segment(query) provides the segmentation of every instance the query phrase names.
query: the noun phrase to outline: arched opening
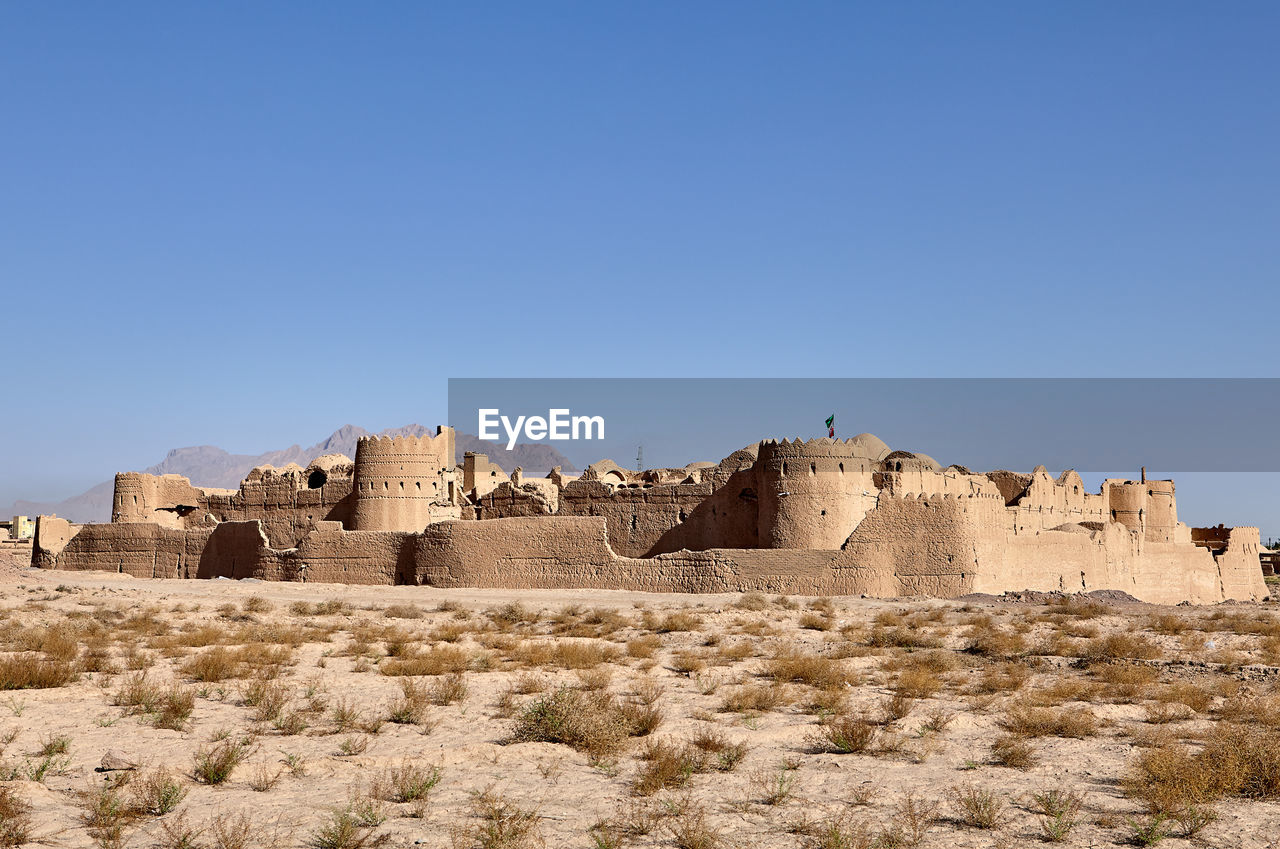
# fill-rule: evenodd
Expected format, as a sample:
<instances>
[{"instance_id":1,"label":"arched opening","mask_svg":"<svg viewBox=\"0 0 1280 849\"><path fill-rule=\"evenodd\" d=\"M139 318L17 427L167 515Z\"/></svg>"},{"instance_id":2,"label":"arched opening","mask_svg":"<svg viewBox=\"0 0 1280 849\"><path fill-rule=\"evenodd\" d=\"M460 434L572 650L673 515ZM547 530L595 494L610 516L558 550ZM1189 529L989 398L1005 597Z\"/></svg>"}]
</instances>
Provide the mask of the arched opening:
<instances>
[{"instance_id":1,"label":"arched opening","mask_svg":"<svg viewBox=\"0 0 1280 849\"><path fill-rule=\"evenodd\" d=\"M309 489L318 489L323 487L327 482L327 474L323 471L318 469L313 471L309 474L307 484Z\"/></svg>"}]
</instances>

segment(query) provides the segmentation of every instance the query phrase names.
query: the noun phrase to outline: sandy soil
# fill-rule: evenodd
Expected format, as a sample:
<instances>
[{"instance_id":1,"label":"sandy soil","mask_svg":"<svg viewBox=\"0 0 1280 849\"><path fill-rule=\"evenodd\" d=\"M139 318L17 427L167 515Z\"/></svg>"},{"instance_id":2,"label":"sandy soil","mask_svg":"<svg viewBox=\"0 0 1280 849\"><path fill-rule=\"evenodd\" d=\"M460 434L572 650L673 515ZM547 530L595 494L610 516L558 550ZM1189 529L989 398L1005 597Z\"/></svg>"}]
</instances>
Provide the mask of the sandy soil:
<instances>
[{"instance_id":1,"label":"sandy soil","mask_svg":"<svg viewBox=\"0 0 1280 849\"><path fill-rule=\"evenodd\" d=\"M1080 794L1084 805L1064 846L1127 845L1145 811L1120 782L1142 746L1160 735L1195 743L1232 699L1272 697L1275 656L1266 623L1280 622L1267 607L1174 608L1128 605L1064 612L1060 605L834 599L811 610L811 600L662 595L593 591L474 591L217 581L146 581L105 573L0 570L0 637L10 657L36 657L52 633L82 642L77 680L62 686L0 693L0 734L13 733L0 761L13 779L3 784L33 807L33 840L51 846L172 846L175 821L202 830L194 846L237 845L212 826L247 818L251 846L387 845L392 846L820 846L892 845L909 796L930 811L919 846L1020 846L1040 844L1043 826L1030 794L1053 787ZM509 743L520 712L561 687L586 690L603 686L622 703L658 686L662 724L617 752L599 757L554 742ZM1089 688L1085 701L1042 699L1034 703L1092 711L1097 730L1082 737L1024 736L1036 762L1023 770L993 763L992 742L1006 733L1008 710L1066 679ZM913 700L905 717L879 725L873 751L845 755L819 743L824 714L811 703L842 699L850 709L881 717L903 678L922 662L937 670L937 693ZM435 645L466 653L465 697L450 704L430 704L418 723L384 722L403 693L393 663ZM686 784L639 796L635 784L647 762L638 756L655 740L678 745L707 730L747 747L740 764L691 773ZM725 710L725 701L743 685L769 686L768 659L782 651L833 659L849 676L834 694L798 683L777 684L791 702L761 710ZM1194 841L1170 835L1166 846L1266 847L1279 845L1280 803L1232 797L1215 804L1217 818ZM306 637L277 668L244 666L222 681L198 681L183 667L225 638L233 650L248 636L283 632ZM124 801L155 767L166 767L187 793L177 809L161 816L133 812L87 824L86 807L109 786ZM1157 654L1122 666L1151 669L1150 680L1117 684L1102 673L1116 657L1087 666L1070 652L1047 654L1037 645L1083 646L1138 631ZM154 727L154 716L119 704L119 692L141 670L151 684L195 693L194 708L180 730ZM440 769L440 779L424 802L369 801L386 769L407 764ZM194 778L194 756L223 738L243 741L251 754L218 786ZM524 843L486 838L483 802L499 799L537 815ZM995 829L967 826L947 793L965 785L991 790L1003 811ZM255 677L284 686L297 727L282 729L245 701ZM591 644L615 653L613 661L571 670L528 649L541 643ZM1208 705L1151 720L1163 687L1186 683L1211 694ZM1005 658L970 650L974 623L1025 643ZM326 842L320 830L344 809L365 816L347 843ZM822 825L870 835L865 842L823 843ZM1264 624L1249 634L1209 618L1222 611ZM137 770L100 772L103 755L112 750L139 765ZM1184 618L1192 627L1151 628L1158 615ZM686 826L700 812L705 826L698 845ZM661 627L668 613L690 612L678 629ZM345 603L336 613L302 609L323 602ZM280 778L264 791L251 786L265 773ZM652 826L645 835L628 828L639 820ZM430 686L446 676L408 678Z\"/></svg>"}]
</instances>

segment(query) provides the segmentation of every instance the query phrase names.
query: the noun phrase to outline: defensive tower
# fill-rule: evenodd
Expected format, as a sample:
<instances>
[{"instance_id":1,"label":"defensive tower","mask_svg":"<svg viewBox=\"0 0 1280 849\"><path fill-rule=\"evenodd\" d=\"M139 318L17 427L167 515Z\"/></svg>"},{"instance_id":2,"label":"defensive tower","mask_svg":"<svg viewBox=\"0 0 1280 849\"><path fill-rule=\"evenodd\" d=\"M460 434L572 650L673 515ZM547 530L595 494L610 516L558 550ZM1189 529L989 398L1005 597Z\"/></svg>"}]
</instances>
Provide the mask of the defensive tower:
<instances>
[{"instance_id":1,"label":"defensive tower","mask_svg":"<svg viewBox=\"0 0 1280 849\"><path fill-rule=\"evenodd\" d=\"M355 503L352 518L353 530L422 531L431 521L431 504L450 504L455 500L454 479L455 432L451 427L438 427L436 436L361 437L357 443L354 470Z\"/></svg>"}]
</instances>

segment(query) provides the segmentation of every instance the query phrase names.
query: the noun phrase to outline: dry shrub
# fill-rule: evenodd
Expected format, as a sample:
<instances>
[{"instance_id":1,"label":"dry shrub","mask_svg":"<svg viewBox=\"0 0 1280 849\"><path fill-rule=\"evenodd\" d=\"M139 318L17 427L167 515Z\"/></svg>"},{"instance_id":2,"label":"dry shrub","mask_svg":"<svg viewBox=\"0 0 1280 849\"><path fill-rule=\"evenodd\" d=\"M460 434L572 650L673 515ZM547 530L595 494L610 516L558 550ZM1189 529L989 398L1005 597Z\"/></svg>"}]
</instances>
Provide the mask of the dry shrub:
<instances>
[{"instance_id":1,"label":"dry shrub","mask_svg":"<svg viewBox=\"0 0 1280 849\"><path fill-rule=\"evenodd\" d=\"M1213 694L1198 684L1194 684L1189 681L1175 681L1175 684L1167 684L1151 694L1151 698L1170 704L1183 704L1197 713L1204 713L1213 702Z\"/></svg>"},{"instance_id":2,"label":"dry shrub","mask_svg":"<svg viewBox=\"0 0 1280 849\"><path fill-rule=\"evenodd\" d=\"M627 655L632 658L643 659L652 658L662 645L661 639L655 635L649 634L629 640L626 645Z\"/></svg>"},{"instance_id":3,"label":"dry shrub","mask_svg":"<svg viewBox=\"0 0 1280 849\"><path fill-rule=\"evenodd\" d=\"M250 613L263 613L268 612L274 609L274 605L268 600L261 596L254 595L244 600L241 606L244 611Z\"/></svg>"},{"instance_id":4,"label":"dry shrub","mask_svg":"<svg viewBox=\"0 0 1280 849\"><path fill-rule=\"evenodd\" d=\"M1259 799L1275 799L1280 797L1280 731L1220 722L1215 727L1198 758L1204 769L1214 776L1224 795L1240 796Z\"/></svg>"},{"instance_id":5,"label":"dry shrub","mask_svg":"<svg viewBox=\"0 0 1280 849\"><path fill-rule=\"evenodd\" d=\"M675 789L685 786L693 774L708 770L709 759L706 753L691 745L675 745L662 742L653 742L641 754L643 764L635 776L632 786L633 793L640 796L649 796L662 790Z\"/></svg>"},{"instance_id":6,"label":"dry shrub","mask_svg":"<svg viewBox=\"0 0 1280 849\"><path fill-rule=\"evenodd\" d=\"M84 824L89 835L102 849L117 849L124 846L124 830L127 824L136 817L136 812L127 801L119 788L111 784L103 784L91 787L82 796L84 810L81 815L81 820Z\"/></svg>"},{"instance_id":7,"label":"dry shrub","mask_svg":"<svg viewBox=\"0 0 1280 849\"><path fill-rule=\"evenodd\" d=\"M745 756L749 747L743 742L730 742L723 732L717 729L703 729L696 732L690 740L690 745L696 749L714 757L714 767L720 771L732 771Z\"/></svg>"},{"instance_id":8,"label":"dry shrub","mask_svg":"<svg viewBox=\"0 0 1280 849\"><path fill-rule=\"evenodd\" d=\"M389 718L391 722L403 724L415 724L421 722L425 718L427 705L431 698L426 686L409 678L404 678L401 682L402 696L391 704Z\"/></svg>"},{"instance_id":9,"label":"dry shrub","mask_svg":"<svg viewBox=\"0 0 1280 849\"><path fill-rule=\"evenodd\" d=\"M524 708L516 720L511 734L510 743L539 742L561 743L598 759L617 753L626 746L630 725L615 701L606 693L561 689L536 700Z\"/></svg>"},{"instance_id":10,"label":"dry shrub","mask_svg":"<svg viewBox=\"0 0 1280 849\"><path fill-rule=\"evenodd\" d=\"M1024 664L1016 662L1008 662L985 667L978 681L972 688L973 692L988 694L1011 692L1021 689L1031 677L1031 672Z\"/></svg>"},{"instance_id":11,"label":"dry shrub","mask_svg":"<svg viewBox=\"0 0 1280 849\"><path fill-rule=\"evenodd\" d=\"M885 627L878 625L870 631L867 640L867 645L875 648L890 648L919 649L938 648L943 644L940 637L926 629L907 626Z\"/></svg>"},{"instance_id":12,"label":"dry shrub","mask_svg":"<svg viewBox=\"0 0 1280 849\"><path fill-rule=\"evenodd\" d=\"M1177 702L1155 702L1145 705L1144 710L1144 717L1147 722L1154 724L1164 724L1186 720L1194 716L1194 711L1187 706Z\"/></svg>"},{"instance_id":13,"label":"dry shrub","mask_svg":"<svg viewBox=\"0 0 1280 849\"><path fill-rule=\"evenodd\" d=\"M439 765L423 766L404 759L398 766L387 767L373 783L372 792L377 797L394 803L410 803L424 801L442 778L443 770Z\"/></svg>"},{"instance_id":14,"label":"dry shrub","mask_svg":"<svg viewBox=\"0 0 1280 849\"><path fill-rule=\"evenodd\" d=\"M991 790L970 785L953 786L948 792L947 796L953 815L958 822L974 828L985 829L995 829L1005 817L1005 803L997 797Z\"/></svg>"},{"instance_id":15,"label":"dry shrub","mask_svg":"<svg viewBox=\"0 0 1280 849\"><path fill-rule=\"evenodd\" d=\"M915 704L915 698L903 692L898 692L885 700L882 706L882 724L888 725L898 721L909 715Z\"/></svg>"},{"instance_id":16,"label":"dry shrub","mask_svg":"<svg viewBox=\"0 0 1280 849\"><path fill-rule=\"evenodd\" d=\"M705 808L699 805L686 804L670 818L667 828L672 838L672 845L678 849L722 849L729 845L720 831L710 823Z\"/></svg>"},{"instance_id":17,"label":"dry shrub","mask_svg":"<svg viewBox=\"0 0 1280 849\"><path fill-rule=\"evenodd\" d=\"M1126 659L1154 659L1161 656L1161 649L1149 639L1138 634L1126 633L1115 633L1088 641L1082 649L1081 656L1091 662L1102 662Z\"/></svg>"},{"instance_id":18,"label":"dry shrub","mask_svg":"<svg viewBox=\"0 0 1280 849\"><path fill-rule=\"evenodd\" d=\"M231 678L239 678L252 671L264 678L276 677L284 665L292 662L292 647L288 645L270 645L263 643L251 643L232 649L222 646L214 646L192 657L181 668L181 672L194 680L202 682L217 682Z\"/></svg>"},{"instance_id":19,"label":"dry shrub","mask_svg":"<svg viewBox=\"0 0 1280 849\"><path fill-rule=\"evenodd\" d=\"M481 821L478 825L453 829L451 836L454 849L529 849L543 845L539 831L541 818L536 809L524 809L504 797L492 788L473 795L472 814Z\"/></svg>"},{"instance_id":20,"label":"dry shrub","mask_svg":"<svg viewBox=\"0 0 1280 849\"><path fill-rule=\"evenodd\" d=\"M756 592L748 592L739 597L732 606L739 609L754 611L758 612L768 607L768 600L762 593Z\"/></svg>"},{"instance_id":21,"label":"dry shrub","mask_svg":"<svg viewBox=\"0 0 1280 849\"><path fill-rule=\"evenodd\" d=\"M130 782L130 786L135 810L153 816L162 816L174 810L187 794L187 788L163 766L145 772Z\"/></svg>"},{"instance_id":22,"label":"dry shrub","mask_svg":"<svg viewBox=\"0 0 1280 849\"><path fill-rule=\"evenodd\" d=\"M0 786L0 847L19 847L31 841L33 826L31 813L32 806L19 796L13 787Z\"/></svg>"},{"instance_id":23,"label":"dry shrub","mask_svg":"<svg viewBox=\"0 0 1280 849\"><path fill-rule=\"evenodd\" d=\"M775 681L768 683L744 684L730 688L725 692L720 704L720 710L725 712L742 713L768 712L791 702L791 696L786 686Z\"/></svg>"},{"instance_id":24,"label":"dry shrub","mask_svg":"<svg viewBox=\"0 0 1280 849\"><path fill-rule=\"evenodd\" d=\"M201 747L195 752L193 774L197 781L209 785L218 785L229 779L235 768L247 758L251 751L250 745L240 740L226 739L210 747Z\"/></svg>"},{"instance_id":25,"label":"dry shrub","mask_svg":"<svg viewBox=\"0 0 1280 849\"><path fill-rule=\"evenodd\" d=\"M77 676L74 665L70 661L45 659L33 654L25 653L0 658L0 690L59 688L73 682Z\"/></svg>"},{"instance_id":26,"label":"dry shrub","mask_svg":"<svg viewBox=\"0 0 1280 849\"><path fill-rule=\"evenodd\" d=\"M1238 723L1253 723L1274 728L1280 726L1280 697L1271 693L1255 695L1237 695L1227 699L1218 712L1223 720Z\"/></svg>"},{"instance_id":27,"label":"dry shrub","mask_svg":"<svg viewBox=\"0 0 1280 849\"><path fill-rule=\"evenodd\" d=\"M1043 706L1053 706L1073 701L1092 702L1097 698L1102 689L1102 684L1067 675L1060 675L1041 687L1028 692L1024 697L1028 702Z\"/></svg>"},{"instance_id":28,"label":"dry shrub","mask_svg":"<svg viewBox=\"0 0 1280 849\"><path fill-rule=\"evenodd\" d=\"M666 633L690 631L697 631L701 626L702 622L698 615L689 610L685 609L671 612L650 625L651 616L649 611L645 612L644 625L647 629L659 633Z\"/></svg>"},{"instance_id":29,"label":"dry shrub","mask_svg":"<svg viewBox=\"0 0 1280 849\"><path fill-rule=\"evenodd\" d=\"M670 666L673 671L685 675L692 675L704 671L708 666L702 655L695 650L685 650L674 653Z\"/></svg>"},{"instance_id":30,"label":"dry shrub","mask_svg":"<svg viewBox=\"0 0 1280 849\"><path fill-rule=\"evenodd\" d=\"M652 704L633 704L624 702L618 706L627 724L629 736L638 737L648 736L660 727L664 719L663 711L658 707Z\"/></svg>"},{"instance_id":31,"label":"dry shrub","mask_svg":"<svg viewBox=\"0 0 1280 849\"><path fill-rule=\"evenodd\" d=\"M1078 792L1067 788L1045 788L1032 794L1030 807L1040 816L1042 837L1048 842L1064 842L1079 822L1079 816L1085 798Z\"/></svg>"},{"instance_id":32,"label":"dry shrub","mask_svg":"<svg viewBox=\"0 0 1280 849\"><path fill-rule=\"evenodd\" d=\"M557 640L538 639L521 642L509 654L510 659L520 665L533 666L557 666L568 669L585 669L621 659L621 651L617 646L592 640L577 640L573 639Z\"/></svg>"},{"instance_id":33,"label":"dry shrub","mask_svg":"<svg viewBox=\"0 0 1280 849\"><path fill-rule=\"evenodd\" d=\"M991 747L992 760L996 763L1008 767L1025 770L1034 766L1037 761L1035 750L1025 738L1016 734L1006 734L996 738Z\"/></svg>"},{"instance_id":34,"label":"dry shrub","mask_svg":"<svg viewBox=\"0 0 1280 849\"><path fill-rule=\"evenodd\" d=\"M829 631L833 626L833 621L829 616L814 612L810 612L801 615L798 622L800 628L804 629L820 631Z\"/></svg>"},{"instance_id":35,"label":"dry shrub","mask_svg":"<svg viewBox=\"0 0 1280 849\"><path fill-rule=\"evenodd\" d=\"M1200 751L1172 742L1140 752L1123 782L1129 795L1141 800L1151 812L1171 814L1193 806L1204 806L1225 795L1259 799L1280 799L1280 731L1224 722L1216 725Z\"/></svg>"},{"instance_id":36,"label":"dry shrub","mask_svg":"<svg viewBox=\"0 0 1280 849\"><path fill-rule=\"evenodd\" d=\"M1114 663L1094 667L1092 673L1097 680L1106 685L1103 692L1109 701L1120 702L1129 702L1142 698L1148 689L1159 677L1158 671L1146 665L1127 663Z\"/></svg>"},{"instance_id":37,"label":"dry shrub","mask_svg":"<svg viewBox=\"0 0 1280 849\"><path fill-rule=\"evenodd\" d=\"M423 618L424 614L420 607L410 604L398 604L391 605L383 609L383 613L387 618L408 619L418 619Z\"/></svg>"},{"instance_id":38,"label":"dry shrub","mask_svg":"<svg viewBox=\"0 0 1280 849\"><path fill-rule=\"evenodd\" d=\"M171 687L160 696L156 704L152 718L152 723L155 727L179 731L185 730L186 725L194 709L195 703L195 693L189 688L184 688L176 685Z\"/></svg>"},{"instance_id":39,"label":"dry shrub","mask_svg":"<svg viewBox=\"0 0 1280 849\"><path fill-rule=\"evenodd\" d=\"M841 686L847 683L853 683L855 676L842 662L824 656L804 654L793 649L783 648L764 663L764 674L778 682L800 683L824 689Z\"/></svg>"},{"instance_id":40,"label":"dry shrub","mask_svg":"<svg viewBox=\"0 0 1280 849\"><path fill-rule=\"evenodd\" d=\"M143 670L126 677L121 688L113 695L113 704L130 708L130 713L153 713L161 698L161 691L159 686L149 681L147 672Z\"/></svg>"},{"instance_id":41,"label":"dry shrub","mask_svg":"<svg viewBox=\"0 0 1280 849\"><path fill-rule=\"evenodd\" d=\"M276 720L281 714L291 695L291 688L281 683L259 679L254 679L241 688L242 700L246 706L254 708L253 717L255 721L268 722Z\"/></svg>"},{"instance_id":42,"label":"dry shrub","mask_svg":"<svg viewBox=\"0 0 1280 849\"><path fill-rule=\"evenodd\" d=\"M1027 650L1026 641L1021 634L1004 630L989 624L976 624L970 630L968 636L969 640L966 650L970 653L992 658L1008 658L1023 655Z\"/></svg>"},{"instance_id":43,"label":"dry shrub","mask_svg":"<svg viewBox=\"0 0 1280 849\"><path fill-rule=\"evenodd\" d=\"M934 672L925 668L914 668L905 670L889 685L896 695L914 699L927 699L933 697L942 687L944 681Z\"/></svg>"},{"instance_id":44,"label":"dry shrub","mask_svg":"<svg viewBox=\"0 0 1280 849\"><path fill-rule=\"evenodd\" d=\"M862 714L843 712L824 717L810 741L824 750L841 754L862 753L873 750L879 735L879 724Z\"/></svg>"},{"instance_id":45,"label":"dry shrub","mask_svg":"<svg viewBox=\"0 0 1280 849\"><path fill-rule=\"evenodd\" d=\"M1164 634L1173 635L1180 635L1189 628L1189 624L1183 617L1170 613L1163 613L1149 617L1147 627L1153 631Z\"/></svg>"},{"instance_id":46,"label":"dry shrub","mask_svg":"<svg viewBox=\"0 0 1280 849\"><path fill-rule=\"evenodd\" d=\"M379 666L380 673L389 676L435 676L463 672L470 668L472 661L472 653L463 647L451 645L433 647L425 651L409 653L402 657L385 659Z\"/></svg>"},{"instance_id":47,"label":"dry shrub","mask_svg":"<svg viewBox=\"0 0 1280 849\"><path fill-rule=\"evenodd\" d=\"M1068 708L1058 709L1032 706L1023 703L1011 706L1005 716L999 720L999 725L1011 733L1027 737L1050 736L1077 738L1092 736L1097 733L1098 719L1090 708Z\"/></svg>"},{"instance_id":48,"label":"dry shrub","mask_svg":"<svg viewBox=\"0 0 1280 849\"><path fill-rule=\"evenodd\" d=\"M440 677L428 687L428 697L432 704L442 706L465 700L468 692L468 687L463 673L457 672Z\"/></svg>"}]
</instances>

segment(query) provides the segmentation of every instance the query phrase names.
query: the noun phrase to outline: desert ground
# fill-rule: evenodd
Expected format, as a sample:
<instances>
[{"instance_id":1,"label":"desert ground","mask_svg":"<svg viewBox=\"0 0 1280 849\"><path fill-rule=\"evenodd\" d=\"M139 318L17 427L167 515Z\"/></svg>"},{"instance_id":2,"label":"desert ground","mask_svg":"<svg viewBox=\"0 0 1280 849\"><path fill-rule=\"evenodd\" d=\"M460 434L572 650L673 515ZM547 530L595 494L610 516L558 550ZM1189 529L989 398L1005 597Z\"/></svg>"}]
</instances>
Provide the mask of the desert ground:
<instances>
[{"instance_id":1,"label":"desert ground","mask_svg":"<svg viewBox=\"0 0 1280 849\"><path fill-rule=\"evenodd\" d=\"M976 598L951 601L787 598L761 594L685 596L593 591L479 591L215 581L148 581L108 573L40 571L14 566L0 577L0 844L81 847L532 847L961 847L1061 845L1273 846L1280 831L1280 613L1270 604L1166 608L1099 598Z\"/></svg>"}]
</instances>

